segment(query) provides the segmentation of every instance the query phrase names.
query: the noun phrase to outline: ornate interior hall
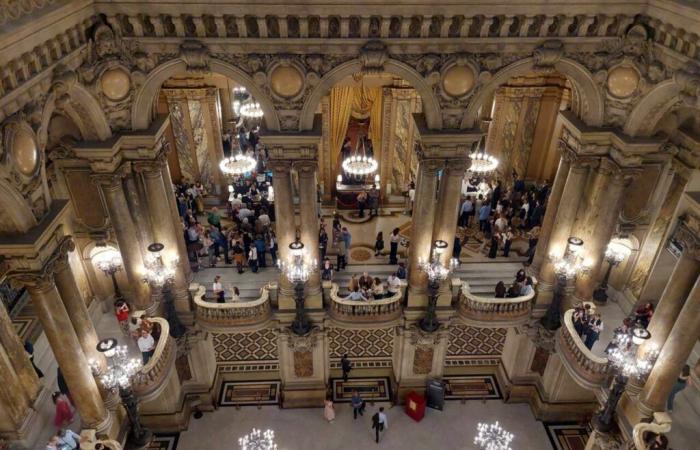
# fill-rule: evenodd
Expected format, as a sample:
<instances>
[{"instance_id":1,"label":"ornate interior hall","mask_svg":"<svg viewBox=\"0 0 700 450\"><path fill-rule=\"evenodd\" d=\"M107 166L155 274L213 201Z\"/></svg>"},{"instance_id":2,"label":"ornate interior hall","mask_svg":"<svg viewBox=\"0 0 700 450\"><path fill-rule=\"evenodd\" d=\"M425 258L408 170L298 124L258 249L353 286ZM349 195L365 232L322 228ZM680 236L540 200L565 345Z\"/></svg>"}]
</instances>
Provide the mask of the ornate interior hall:
<instances>
[{"instance_id":1,"label":"ornate interior hall","mask_svg":"<svg viewBox=\"0 0 700 450\"><path fill-rule=\"evenodd\" d=\"M0 450L120 450L417 448L511 450L691 450L700 439L700 2L689 0L446 1L232 0L0 0Z\"/></svg>"}]
</instances>

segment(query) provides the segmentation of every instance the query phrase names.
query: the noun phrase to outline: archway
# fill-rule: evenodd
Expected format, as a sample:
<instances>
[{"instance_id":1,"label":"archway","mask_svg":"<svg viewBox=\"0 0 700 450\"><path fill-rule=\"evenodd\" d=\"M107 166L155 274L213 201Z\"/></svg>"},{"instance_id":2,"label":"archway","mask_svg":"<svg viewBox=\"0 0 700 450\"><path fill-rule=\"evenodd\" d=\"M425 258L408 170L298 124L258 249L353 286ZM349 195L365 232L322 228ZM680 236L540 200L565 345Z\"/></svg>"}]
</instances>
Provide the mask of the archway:
<instances>
[{"instance_id":1,"label":"archway","mask_svg":"<svg viewBox=\"0 0 700 450\"><path fill-rule=\"evenodd\" d=\"M645 137L653 134L658 123L679 101L680 87L673 79L669 79L658 84L648 92L646 96L637 104L630 114L624 128L625 134L634 137Z\"/></svg>"},{"instance_id":2,"label":"archway","mask_svg":"<svg viewBox=\"0 0 700 450\"><path fill-rule=\"evenodd\" d=\"M183 59L179 58L162 64L154 69L136 94L132 109L132 130L139 130L147 129L152 119L154 102L163 83L171 77L188 72L187 65ZM211 58L208 63L212 73L219 74L231 79L247 89L260 105L264 113L264 120L268 129L275 130L280 130L279 118L271 100L260 90L250 77L241 70L227 63Z\"/></svg>"},{"instance_id":3,"label":"archway","mask_svg":"<svg viewBox=\"0 0 700 450\"><path fill-rule=\"evenodd\" d=\"M592 74L583 66L577 62L563 57L553 66L553 70L564 76L569 80L579 96L580 104L574 111L588 126L602 126L604 119L604 94L593 78ZM480 110L494 94L496 89L512 78L523 75L537 70L534 58L530 57L518 61L500 70L483 86L471 101L464 115L461 128L472 128L476 126Z\"/></svg>"},{"instance_id":4,"label":"archway","mask_svg":"<svg viewBox=\"0 0 700 450\"><path fill-rule=\"evenodd\" d=\"M383 71L397 76L408 82L418 93L421 97L423 105L423 111L428 129L442 129L442 120L439 102L430 86L420 74L408 65L396 60L388 59L383 66ZM313 128L314 115L322 98L330 92L331 88L345 78L362 71L362 63L358 58L340 65L327 73L313 90L304 103L300 120L300 130L309 130Z\"/></svg>"}]
</instances>

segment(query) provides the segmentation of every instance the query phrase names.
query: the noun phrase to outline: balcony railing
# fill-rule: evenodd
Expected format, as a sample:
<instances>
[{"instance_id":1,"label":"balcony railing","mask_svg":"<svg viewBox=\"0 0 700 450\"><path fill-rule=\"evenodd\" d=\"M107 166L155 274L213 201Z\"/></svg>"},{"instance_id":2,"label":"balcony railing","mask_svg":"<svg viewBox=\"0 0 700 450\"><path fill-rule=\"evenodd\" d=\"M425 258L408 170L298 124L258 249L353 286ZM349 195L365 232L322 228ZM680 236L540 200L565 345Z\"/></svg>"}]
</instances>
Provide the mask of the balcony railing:
<instances>
[{"instance_id":1,"label":"balcony railing","mask_svg":"<svg viewBox=\"0 0 700 450\"><path fill-rule=\"evenodd\" d=\"M571 309L565 312L563 324L557 332L556 341L556 345L559 352L564 356L563 360L565 365L574 379L582 386L587 388L594 389L605 384L608 377L608 359L597 356L586 347L575 330L573 322L573 314L574 310Z\"/></svg>"},{"instance_id":2,"label":"balcony railing","mask_svg":"<svg viewBox=\"0 0 700 450\"><path fill-rule=\"evenodd\" d=\"M495 325L514 326L525 324L529 319L532 307L532 303L535 293L524 296L511 298L502 298L479 296L471 293L470 288L468 283L464 282L460 290L458 310L461 316L469 322L473 322L477 326L481 323L486 323Z\"/></svg>"},{"instance_id":3,"label":"balcony railing","mask_svg":"<svg viewBox=\"0 0 700 450\"><path fill-rule=\"evenodd\" d=\"M362 323L386 321L396 320L400 317L402 312L401 303L404 291L403 286L400 291L390 297L374 300L362 301L346 300L338 295L338 285L334 282L331 287L330 296L331 300L330 309L330 313L331 317L339 321L347 322Z\"/></svg>"},{"instance_id":4,"label":"balcony railing","mask_svg":"<svg viewBox=\"0 0 700 450\"><path fill-rule=\"evenodd\" d=\"M176 352L174 339L169 335L169 324L165 319L158 317L148 319L156 326L160 327L160 335L155 348L153 356L150 359L132 378L132 386L135 394L141 397L148 395L154 392L162 385L174 363Z\"/></svg>"},{"instance_id":5,"label":"balcony railing","mask_svg":"<svg viewBox=\"0 0 700 450\"><path fill-rule=\"evenodd\" d=\"M220 326L248 325L261 323L267 320L271 314L271 305L268 286L261 288L260 297L251 301L244 301L229 303L218 303L206 301L205 297L206 287L200 286L194 296L196 308L196 319L198 323L203 325Z\"/></svg>"}]
</instances>

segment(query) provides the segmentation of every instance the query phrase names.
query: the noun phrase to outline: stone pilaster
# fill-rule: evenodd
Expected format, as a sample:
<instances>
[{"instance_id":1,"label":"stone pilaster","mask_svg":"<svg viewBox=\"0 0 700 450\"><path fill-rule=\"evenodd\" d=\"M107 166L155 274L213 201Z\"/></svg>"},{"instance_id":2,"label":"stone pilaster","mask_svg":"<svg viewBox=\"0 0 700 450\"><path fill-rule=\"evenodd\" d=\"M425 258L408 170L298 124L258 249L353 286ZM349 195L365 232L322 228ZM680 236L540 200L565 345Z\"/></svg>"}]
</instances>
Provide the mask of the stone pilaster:
<instances>
[{"instance_id":1,"label":"stone pilaster","mask_svg":"<svg viewBox=\"0 0 700 450\"><path fill-rule=\"evenodd\" d=\"M407 328L399 328L394 351L394 373L398 387L398 402L402 404L406 394L411 391L415 391L424 394L427 380L431 378L439 378L443 376L449 333L446 327L441 327L438 331L431 333L424 332L416 324Z\"/></svg>"},{"instance_id":2,"label":"stone pilaster","mask_svg":"<svg viewBox=\"0 0 700 450\"><path fill-rule=\"evenodd\" d=\"M270 164L273 174L273 178L275 218L275 230L278 246L278 259L285 261L289 256L289 245L296 239L296 226L294 214L294 202L292 192L291 169L291 161L271 159ZM278 284L279 288L278 295L278 304L280 310L294 310L294 290L292 285L285 275L280 274Z\"/></svg>"},{"instance_id":3,"label":"stone pilaster","mask_svg":"<svg viewBox=\"0 0 700 450\"><path fill-rule=\"evenodd\" d=\"M165 247L162 254L165 264L177 260L174 281L172 287L172 291L176 311L189 323L193 320L188 288L188 281L185 266L189 264L188 255L180 253L181 246L178 241L184 239L183 231L178 222L174 224L170 207L171 201L169 197L174 195L170 186L165 185L162 173L166 163L159 155L155 160L133 162L134 170L141 175L147 199L148 208L154 241L162 243Z\"/></svg>"},{"instance_id":4,"label":"stone pilaster","mask_svg":"<svg viewBox=\"0 0 700 450\"><path fill-rule=\"evenodd\" d=\"M315 326L308 335L302 336L295 335L287 329L283 330L279 336L279 345L280 375L283 386L283 408L306 407L321 407L326 397L326 382L329 377L329 364L325 332Z\"/></svg>"},{"instance_id":5,"label":"stone pilaster","mask_svg":"<svg viewBox=\"0 0 700 450\"><path fill-rule=\"evenodd\" d=\"M166 192L172 193L172 195L168 195L169 205L172 218L173 224L179 225L184 227L184 224L178 210L176 198L174 194L172 177L171 176L170 169L168 164L164 164L161 169L164 185L165 183ZM187 250L184 238L177 240L180 255L187 255ZM188 263L183 265L187 281L191 283L193 276L190 264ZM164 140L163 145L163 150L166 154L170 152L171 148L168 142Z\"/></svg>"},{"instance_id":6,"label":"stone pilaster","mask_svg":"<svg viewBox=\"0 0 700 450\"><path fill-rule=\"evenodd\" d=\"M147 310L154 310L154 305L151 296L150 289L143 280L143 273L144 263L141 243L136 239L137 233L135 225L130 213L123 186L122 179L126 174L121 170L116 173L94 175L94 179L102 193L123 261L124 268L129 284L132 304L138 309Z\"/></svg>"},{"instance_id":7,"label":"stone pilaster","mask_svg":"<svg viewBox=\"0 0 700 450\"><path fill-rule=\"evenodd\" d=\"M296 161L294 166L297 171L299 179L299 190L300 228L301 240L305 246L306 255L318 262L319 268L321 265L319 247L319 222L317 212L317 194L316 190L317 182L317 162L309 161ZM310 276L305 289L306 307L312 309L323 307L321 291L320 272L316 271Z\"/></svg>"}]
</instances>

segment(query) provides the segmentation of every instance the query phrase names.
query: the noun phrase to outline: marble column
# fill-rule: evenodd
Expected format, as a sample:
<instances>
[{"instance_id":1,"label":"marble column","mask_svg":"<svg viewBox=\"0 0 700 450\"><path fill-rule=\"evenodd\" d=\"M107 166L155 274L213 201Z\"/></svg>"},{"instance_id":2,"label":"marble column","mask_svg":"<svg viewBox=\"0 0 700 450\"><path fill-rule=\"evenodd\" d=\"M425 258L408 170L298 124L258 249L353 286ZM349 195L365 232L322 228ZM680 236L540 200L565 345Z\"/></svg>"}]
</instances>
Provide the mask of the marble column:
<instances>
[{"instance_id":1,"label":"marble column","mask_svg":"<svg viewBox=\"0 0 700 450\"><path fill-rule=\"evenodd\" d=\"M201 102L204 121L204 125L209 143L209 153L214 165L212 170L213 180L219 187L219 197L225 200L228 196L228 183L224 175L218 167L218 162L222 160L224 156L221 128L219 118L217 114L217 107L218 97L216 88L207 88Z\"/></svg>"},{"instance_id":2,"label":"marble column","mask_svg":"<svg viewBox=\"0 0 700 450\"><path fill-rule=\"evenodd\" d=\"M643 346L643 351L653 348L661 349L664 344L683 307L684 303L700 274L700 264L695 235L685 232L682 220L675 238L682 239L685 247L657 304L648 328L652 336ZM683 239L681 235L689 239Z\"/></svg>"},{"instance_id":3,"label":"marble column","mask_svg":"<svg viewBox=\"0 0 700 450\"><path fill-rule=\"evenodd\" d=\"M104 356L96 350L96 346L99 340L97 334L83 298L77 285L68 260L67 254L60 257L56 262L54 275L57 288L69 317L74 331L77 337L84 354L89 361L93 360L101 364L104 362ZM74 251L74 246L70 243L67 251Z\"/></svg>"},{"instance_id":4,"label":"marble column","mask_svg":"<svg viewBox=\"0 0 700 450\"><path fill-rule=\"evenodd\" d=\"M301 240L304 244L307 257L317 260L320 268L321 263L319 259L320 255L319 248L319 220L317 214L317 193L316 189L317 183L316 179L317 167L316 161L298 161L293 165L297 171L299 179L300 215L300 228ZM305 295L306 307L313 309L323 307L322 301L320 275L319 271L315 271L311 276L306 285Z\"/></svg>"},{"instance_id":5,"label":"marble column","mask_svg":"<svg viewBox=\"0 0 700 450\"><path fill-rule=\"evenodd\" d=\"M122 183L123 173L94 175L94 179L99 186L101 190L120 251L126 276L129 282L129 288L131 292L133 305L136 309L154 311L156 306L152 300L150 290L147 284L143 282L144 268L141 243L134 237L138 236L134 222L131 216Z\"/></svg>"},{"instance_id":6,"label":"marble column","mask_svg":"<svg viewBox=\"0 0 700 450\"><path fill-rule=\"evenodd\" d=\"M180 253L180 246L177 241L184 239L184 235L177 223L173 223L169 197L174 195L170 187L166 188L162 174L162 170L166 163L161 159L154 161L143 161L134 163L134 170L140 174L145 190L152 229L153 240L164 245L162 255L165 264L169 264L173 261L177 260L174 279L171 289L173 296L175 308L178 313L188 313L192 310L190 302L187 277L184 266L189 264L188 255Z\"/></svg>"},{"instance_id":7,"label":"marble column","mask_svg":"<svg viewBox=\"0 0 700 450\"><path fill-rule=\"evenodd\" d=\"M273 173L273 185L275 197L274 201L275 215L275 229L278 245L278 258L284 260L288 259L289 253L288 248L291 243L295 241L296 235L296 227L294 213L294 207L292 191L291 168L291 164L289 161L272 159L270 163ZM293 286L283 274L280 274L279 279L278 301L279 309L294 309L294 293Z\"/></svg>"},{"instance_id":8,"label":"marble column","mask_svg":"<svg viewBox=\"0 0 700 450\"><path fill-rule=\"evenodd\" d=\"M51 273L29 275L22 278L33 301L34 307L58 364L64 376L74 403L86 428L94 428L98 430L105 430L109 425L110 417L101 398L99 390L79 341L73 329L71 322Z\"/></svg>"},{"instance_id":9,"label":"marble column","mask_svg":"<svg viewBox=\"0 0 700 450\"><path fill-rule=\"evenodd\" d=\"M178 225L184 227L183 219L180 217L176 198L174 194L173 183L170 171L169 164L164 164L161 170L164 183L167 191L173 193L173 195L168 195L169 205L173 223ZM188 282L192 282L193 276L190 264L189 263L182 265ZM177 240L180 255L188 255L184 238ZM164 145L164 151L167 153L171 151L171 148L167 142Z\"/></svg>"},{"instance_id":10,"label":"marble column","mask_svg":"<svg viewBox=\"0 0 700 450\"><path fill-rule=\"evenodd\" d=\"M673 385L678 377L700 335L700 278L697 278L664 345L640 395L642 408L654 411L664 411L666 407L666 401Z\"/></svg>"},{"instance_id":11,"label":"marble column","mask_svg":"<svg viewBox=\"0 0 700 450\"><path fill-rule=\"evenodd\" d=\"M588 161L576 160L571 162L570 168L552 226L544 257L544 261L538 277L541 283L551 286L555 280L552 256L557 257L562 257L567 247L567 241L571 234L580 202L589 173L589 166Z\"/></svg>"},{"instance_id":12,"label":"marble column","mask_svg":"<svg viewBox=\"0 0 700 450\"><path fill-rule=\"evenodd\" d=\"M9 417L13 428L17 430L21 429L27 415L31 410L33 401L28 401L24 388L13 367L13 358L6 353L3 348L0 348L0 411L3 416Z\"/></svg>"},{"instance_id":13,"label":"marble column","mask_svg":"<svg viewBox=\"0 0 700 450\"><path fill-rule=\"evenodd\" d=\"M582 239L584 243L583 252L584 259L590 267L589 271L576 279L576 297L583 300L589 300L598 283L606 248L615 230L620 211L620 203L625 187L628 173L607 157L603 157L587 190L585 200L579 207L579 213L572 234Z\"/></svg>"},{"instance_id":14,"label":"marble column","mask_svg":"<svg viewBox=\"0 0 700 450\"><path fill-rule=\"evenodd\" d=\"M567 154L564 146L562 149L562 154L559 162L559 166L547 202L545 215L541 227L535 254L532 264L529 269L530 273L538 274L546 258L547 249L554 223L561 202L562 196L570 168L571 159Z\"/></svg>"},{"instance_id":15,"label":"marble column","mask_svg":"<svg viewBox=\"0 0 700 450\"><path fill-rule=\"evenodd\" d=\"M409 253L408 300L408 307L427 307L427 275L419 268L419 261L429 259L431 254L436 205L436 192L438 179L437 172L442 166L442 160L423 159L419 164L412 220L412 227Z\"/></svg>"},{"instance_id":16,"label":"marble column","mask_svg":"<svg viewBox=\"0 0 700 450\"><path fill-rule=\"evenodd\" d=\"M149 215L148 205L146 203L146 195L143 183L136 172L133 171L124 177L124 190L127 201L134 223L137 234L134 238L140 242L142 248L146 248L153 241L151 221Z\"/></svg>"},{"instance_id":17,"label":"marble column","mask_svg":"<svg viewBox=\"0 0 700 450\"><path fill-rule=\"evenodd\" d=\"M13 385L11 392L12 396L20 395L26 400L28 405L31 405L37 397L41 388L37 375L24 349L22 341L18 335L10 317L5 307L0 305L0 345L6 354L11 370L4 370L0 371L0 384L9 383L6 378L12 379L12 383L17 383L17 387Z\"/></svg>"}]
</instances>

